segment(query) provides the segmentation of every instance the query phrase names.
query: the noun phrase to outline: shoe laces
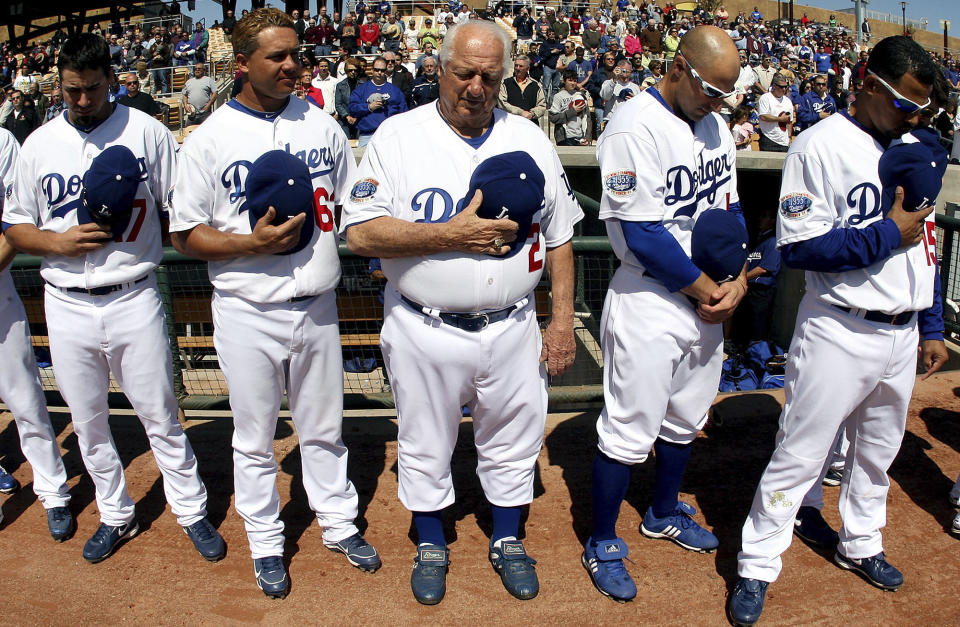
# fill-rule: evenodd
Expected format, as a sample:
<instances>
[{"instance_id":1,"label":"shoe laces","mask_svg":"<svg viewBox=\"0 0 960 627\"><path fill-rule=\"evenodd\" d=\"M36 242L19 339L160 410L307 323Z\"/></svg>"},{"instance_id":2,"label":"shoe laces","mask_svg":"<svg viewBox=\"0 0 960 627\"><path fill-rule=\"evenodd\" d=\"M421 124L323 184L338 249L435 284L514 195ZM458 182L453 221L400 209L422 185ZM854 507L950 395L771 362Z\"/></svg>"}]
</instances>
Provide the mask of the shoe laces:
<instances>
[{"instance_id":1,"label":"shoe laces","mask_svg":"<svg viewBox=\"0 0 960 627\"><path fill-rule=\"evenodd\" d=\"M271 556L260 559L261 567L261 575L267 572L281 570L283 566L282 563L282 558L278 556Z\"/></svg>"},{"instance_id":2,"label":"shoe laces","mask_svg":"<svg viewBox=\"0 0 960 627\"><path fill-rule=\"evenodd\" d=\"M109 541L111 536L113 535L118 528L104 524L101 524L98 528L93 537L92 540L101 543L105 543Z\"/></svg>"},{"instance_id":3,"label":"shoe laces","mask_svg":"<svg viewBox=\"0 0 960 627\"><path fill-rule=\"evenodd\" d=\"M369 543L358 533L339 542L339 545L348 551L366 547Z\"/></svg>"},{"instance_id":4,"label":"shoe laces","mask_svg":"<svg viewBox=\"0 0 960 627\"><path fill-rule=\"evenodd\" d=\"M204 519L190 526L190 529L200 541L205 542L212 540L214 537L212 526L205 523Z\"/></svg>"},{"instance_id":5,"label":"shoe laces","mask_svg":"<svg viewBox=\"0 0 960 627\"><path fill-rule=\"evenodd\" d=\"M61 522L69 517L66 508L61 507L51 508L51 519L55 522Z\"/></svg>"},{"instance_id":6,"label":"shoe laces","mask_svg":"<svg viewBox=\"0 0 960 627\"><path fill-rule=\"evenodd\" d=\"M606 570L608 575L618 578L629 577L629 575L623 562L625 560L633 564L635 563L628 557L618 559L609 561L602 561L600 562Z\"/></svg>"}]
</instances>

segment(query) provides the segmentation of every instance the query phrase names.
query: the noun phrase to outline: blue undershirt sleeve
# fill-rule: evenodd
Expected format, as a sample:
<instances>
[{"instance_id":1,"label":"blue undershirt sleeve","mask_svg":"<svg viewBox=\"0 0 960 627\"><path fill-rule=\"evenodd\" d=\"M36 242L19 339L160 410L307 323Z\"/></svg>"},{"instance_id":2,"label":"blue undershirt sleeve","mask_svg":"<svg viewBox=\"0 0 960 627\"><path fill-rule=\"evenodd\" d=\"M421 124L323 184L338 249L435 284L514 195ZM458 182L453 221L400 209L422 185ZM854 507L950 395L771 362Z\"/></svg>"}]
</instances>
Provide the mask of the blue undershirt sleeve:
<instances>
[{"instance_id":1,"label":"blue undershirt sleeve","mask_svg":"<svg viewBox=\"0 0 960 627\"><path fill-rule=\"evenodd\" d=\"M739 202L730 203L728 210L736 216L744 227L746 227L745 219L742 208Z\"/></svg>"},{"instance_id":2,"label":"blue undershirt sleeve","mask_svg":"<svg viewBox=\"0 0 960 627\"><path fill-rule=\"evenodd\" d=\"M648 273L663 283L673 293L690 285L698 279L701 272L685 253L677 240L666 230L661 222L639 222L621 221L621 226L627 246L640 262Z\"/></svg>"},{"instance_id":3,"label":"blue undershirt sleeve","mask_svg":"<svg viewBox=\"0 0 960 627\"><path fill-rule=\"evenodd\" d=\"M936 340L943 341L944 337L943 304L941 296L941 282L940 277L939 268L937 266L934 285L934 296L932 306L919 312L918 317L918 329L922 340Z\"/></svg>"},{"instance_id":4,"label":"blue undershirt sleeve","mask_svg":"<svg viewBox=\"0 0 960 627\"><path fill-rule=\"evenodd\" d=\"M890 219L882 219L863 228L837 228L815 238L782 246L780 250L783 264L798 269L822 272L842 272L867 267L888 257L900 244L901 237L898 226Z\"/></svg>"}]
</instances>

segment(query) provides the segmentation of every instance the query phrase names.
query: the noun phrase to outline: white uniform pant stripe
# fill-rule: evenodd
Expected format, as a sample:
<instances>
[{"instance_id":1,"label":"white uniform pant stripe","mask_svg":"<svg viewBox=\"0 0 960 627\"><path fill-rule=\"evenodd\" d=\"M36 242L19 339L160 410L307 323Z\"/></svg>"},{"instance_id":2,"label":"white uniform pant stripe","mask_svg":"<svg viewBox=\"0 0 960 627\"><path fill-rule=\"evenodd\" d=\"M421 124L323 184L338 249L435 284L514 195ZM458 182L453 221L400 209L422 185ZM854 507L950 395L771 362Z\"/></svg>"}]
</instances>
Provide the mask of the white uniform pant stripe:
<instances>
[{"instance_id":1,"label":"white uniform pant stripe","mask_svg":"<svg viewBox=\"0 0 960 627\"><path fill-rule=\"evenodd\" d=\"M477 332L467 332L414 311L400 301L396 292L388 285L381 342L398 410L398 449L399 499L411 511L435 511L450 505L455 498L449 464L457 439L464 404L471 410L478 461L477 473L488 502L500 506L520 506L532 502L535 466L542 444L546 417L547 385L545 367L539 363L541 340L532 301L505 319Z\"/></svg>"},{"instance_id":2,"label":"white uniform pant stripe","mask_svg":"<svg viewBox=\"0 0 960 627\"><path fill-rule=\"evenodd\" d=\"M706 323L699 319L693 306L683 294L672 294L660 283L649 278L642 278L636 270L621 266L612 280L606 297L601 324L601 341L604 358L604 405L597 423L600 450L607 456L628 464L643 463L657 438L680 444L692 442L706 420L707 412L716 395L722 362L722 325Z\"/></svg>"},{"instance_id":3,"label":"white uniform pant stripe","mask_svg":"<svg viewBox=\"0 0 960 627\"><path fill-rule=\"evenodd\" d=\"M70 409L84 464L94 483L102 522L111 525L122 525L134 519L134 504L127 490L123 468L109 427L107 397L109 377L111 372L129 400L144 428L162 476L166 499L181 525L190 525L206 516L206 490L199 477L196 457L177 418L178 410L172 382L172 363L162 307L155 281L153 277L135 288L103 296L66 294L50 286L46 287L45 309L51 352L57 383Z\"/></svg>"},{"instance_id":4,"label":"white uniform pant stripe","mask_svg":"<svg viewBox=\"0 0 960 627\"><path fill-rule=\"evenodd\" d=\"M883 550L880 530L884 525L889 480L886 473L898 451L904 433L907 410L913 387L918 337L915 324L899 327L867 322L840 311L807 294L802 301L786 368L785 402L773 455L762 477L744 528L738 570L741 577L775 581L782 566L781 555L791 543L793 522L804 497L822 474L830 457L839 427L844 424L851 443L840 493L840 512L844 522L840 532L840 552L851 558L869 557Z\"/></svg>"},{"instance_id":5,"label":"white uniform pant stripe","mask_svg":"<svg viewBox=\"0 0 960 627\"><path fill-rule=\"evenodd\" d=\"M33 470L33 489L41 503L47 509L66 505L70 499L66 479L66 474L57 440L49 418L30 339L30 332L23 306L10 284L8 294L0 287L0 302L0 371L0 397L9 408L15 419L23 453Z\"/></svg>"},{"instance_id":6,"label":"white uniform pant stripe","mask_svg":"<svg viewBox=\"0 0 960 627\"><path fill-rule=\"evenodd\" d=\"M335 296L332 292L296 304L261 305L215 291L213 303L215 345L229 390L234 423L233 449L236 510L244 520L253 559L283 554L283 523L280 519L280 499L276 484L277 466L273 443L283 392L287 391L290 409L300 444L303 481L309 504L316 514L326 542L336 542L358 532L354 522L358 512L358 496L347 476L347 450L342 441L342 361Z\"/></svg>"}]
</instances>

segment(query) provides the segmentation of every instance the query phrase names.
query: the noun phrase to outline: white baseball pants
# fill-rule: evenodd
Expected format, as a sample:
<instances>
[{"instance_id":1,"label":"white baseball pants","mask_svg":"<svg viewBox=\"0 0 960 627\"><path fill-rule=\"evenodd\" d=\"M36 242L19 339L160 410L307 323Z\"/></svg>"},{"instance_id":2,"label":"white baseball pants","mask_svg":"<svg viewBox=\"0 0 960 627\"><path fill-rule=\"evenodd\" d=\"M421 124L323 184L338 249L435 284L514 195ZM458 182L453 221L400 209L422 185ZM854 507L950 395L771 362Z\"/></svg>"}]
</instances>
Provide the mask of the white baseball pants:
<instances>
[{"instance_id":1,"label":"white baseball pants","mask_svg":"<svg viewBox=\"0 0 960 627\"><path fill-rule=\"evenodd\" d=\"M883 550L880 529L886 524L886 499L889 487L888 468L897 455L905 429L906 415L915 380L918 337L916 322L902 326L868 322L832 307L808 293L802 300L786 366L785 401L773 456L764 472L742 532L742 549L738 556L740 576L771 582L777 579L782 566L781 555L791 543L794 520L805 494L821 476L828 462L839 428L843 425L850 443L838 504L843 522L838 550L845 556L857 559L873 556Z\"/></svg>"},{"instance_id":2,"label":"white baseball pants","mask_svg":"<svg viewBox=\"0 0 960 627\"><path fill-rule=\"evenodd\" d=\"M693 305L683 294L669 292L664 285L626 266L621 266L616 272L607 292L601 323L601 344L604 360L603 378L604 404L597 423L600 450L609 457L627 464L637 464L645 461L657 438L680 445L692 442L706 421L708 411L717 393L722 363L722 324L707 324L699 318Z\"/></svg>"},{"instance_id":3,"label":"white baseball pants","mask_svg":"<svg viewBox=\"0 0 960 627\"><path fill-rule=\"evenodd\" d=\"M94 484L101 522L115 527L134 520L134 503L127 490L123 468L110 430L107 394L111 372L130 402L144 428L162 477L166 498L180 525L191 525L206 516L206 490L198 474L197 460L178 419L178 408L173 388L171 356L162 305L152 273L147 281L108 295L98 296L65 292L47 284L45 291L45 311L54 370L58 386L71 411L75 431L85 466Z\"/></svg>"},{"instance_id":4,"label":"white baseball pants","mask_svg":"<svg viewBox=\"0 0 960 627\"><path fill-rule=\"evenodd\" d=\"M253 559L283 555L283 523L280 519L280 499L276 484L278 468L273 443L282 398L285 391L300 443L303 482L310 506L316 514L326 543L334 543L358 532L354 522L358 512L358 496L347 476L347 450L341 438L343 396L342 359L335 294L331 292L297 303L258 304L215 290L212 301L215 346L229 390L234 424L233 449L236 510L244 520Z\"/></svg>"},{"instance_id":5,"label":"white baseball pants","mask_svg":"<svg viewBox=\"0 0 960 627\"><path fill-rule=\"evenodd\" d=\"M399 499L410 511L435 511L446 507L455 501L450 465L462 418L462 406L470 408L478 457L477 473L488 502L508 508L532 502L535 465L543 442L547 405L547 381L545 365L540 363L541 337L537 323L534 303L525 298L510 316L477 332L462 330L416 311L401 301L397 292L389 284L385 292L385 317L380 340L398 412L398 451Z\"/></svg>"},{"instance_id":6,"label":"white baseball pants","mask_svg":"<svg viewBox=\"0 0 960 627\"><path fill-rule=\"evenodd\" d=\"M30 338L30 332L24 308L15 291L9 274L5 273L0 279L0 364L0 396L13 414L19 434L22 452L33 469L33 489L41 503L47 509L64 506L69 502L70 496L66 482L67 478L60 451L48 414Z\"/></svg>"}]
</instances>

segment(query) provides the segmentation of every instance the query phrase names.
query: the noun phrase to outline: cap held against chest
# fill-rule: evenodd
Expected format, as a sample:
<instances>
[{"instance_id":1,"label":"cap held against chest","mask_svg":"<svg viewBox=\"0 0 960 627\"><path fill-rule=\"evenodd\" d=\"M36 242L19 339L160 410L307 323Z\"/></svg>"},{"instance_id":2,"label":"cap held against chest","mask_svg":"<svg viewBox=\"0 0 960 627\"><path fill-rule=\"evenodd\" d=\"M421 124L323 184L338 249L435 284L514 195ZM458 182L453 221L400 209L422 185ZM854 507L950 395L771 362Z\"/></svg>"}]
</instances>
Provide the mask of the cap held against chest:
<instances>
[{"instance_id":1,"label":"cap held against chest","mask_svg":"<svg viewBox=\"0 0 960 627\"><path fill-rule=\"evenodd\" d=\"M128 226L140 181L140 167L137 159L130 149L121 145L115 145L107 148L94 158L82 178L81 205L78 210L78 224L95 223L108 227L116 235L123 233Z\"/></svg>"},{"instance_id":2,"label":"cap held against chest","mask_svg":"<svg viewBox=\"0 0 960 627\"><path fill-rule=\"evenodd\" d=\"M270 207L275 208L276 215L272 224L279 225L302 213L308 214L302 225L298 242L293 248L277 254L286 255L298 252L307 246L312 240L315 227L315 219L313 215L314 195L313 185L309 169L303 161L283 150L272 150L263 154L250 166L245 183L246 199L241 211L247 210L251 228L255 228L256 223L264 216Z\"/></svg>"},{"instance_id":3,"label":"cap held against chest","mask_svg":"<svg viewBox=\"0 0 960 627\"><path fill-rule=\"evenodd\" d=\"M748 254L748 232L737 216L729 211L717 208L704 211L697 219L691 234L691 259L695 265L717 283L721 283L735 279L740 275Z\"/></svg>"},{"instance_id":4,"label":"cap held against chest","mask_svg":"<svg viewBox=\"0 0 960 627\"><path fill-rule=\"evenodd\" d=\"M931 150L921 142L893 144L880 157L878 168L882 189L882 212L885 217L893 205L896 187L901 186L904 190L903 209L907 211L918 211L930 207L935 201L941 189L943 172L936 164Z\"/></svg>"},{"instance_id":5,"label":"cap held against chest","mask_svg":"<svg viewBox=\"0 0 960 627\"><path fill-rule=\"evenodd\" d=\"M478 188L482 194L482 203L476 214L481 218L494 219L506 218L518 223L517 238L510 245L510 250L505 257L511 257L521 249L526 241L534 216L543 207L545 179L544 174L531 156L524 151L515 151L490 157L478 165L471 177L469 189L464 202L469 204Z\"/></svg>"}]
</instances>

